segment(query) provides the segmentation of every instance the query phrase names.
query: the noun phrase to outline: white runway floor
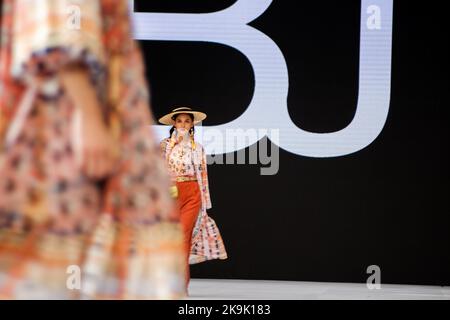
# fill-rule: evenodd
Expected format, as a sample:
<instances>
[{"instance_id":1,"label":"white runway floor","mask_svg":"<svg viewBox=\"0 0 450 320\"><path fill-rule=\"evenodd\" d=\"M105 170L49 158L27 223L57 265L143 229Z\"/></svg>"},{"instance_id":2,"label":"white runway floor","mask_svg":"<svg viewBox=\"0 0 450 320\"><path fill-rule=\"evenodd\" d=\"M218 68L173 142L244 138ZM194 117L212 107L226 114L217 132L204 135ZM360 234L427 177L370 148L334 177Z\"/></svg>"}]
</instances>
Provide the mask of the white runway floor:
<instances>
[{"instance_id":1,"label":"white runway floor","mask_svg":"<svg viewBox=\"0 0 450 320\"><path fill-rule=\"evenodd\" d=\"M381 289L369 290L365 284L345 283L304 282L284 281L248 280L226 280L204 279L192 279L190 284L188 300L331 300L377 300L381 299L386 300L450 300L450 287L407 285L397 285L381 284Z\"/></svg>"}]
</instances>

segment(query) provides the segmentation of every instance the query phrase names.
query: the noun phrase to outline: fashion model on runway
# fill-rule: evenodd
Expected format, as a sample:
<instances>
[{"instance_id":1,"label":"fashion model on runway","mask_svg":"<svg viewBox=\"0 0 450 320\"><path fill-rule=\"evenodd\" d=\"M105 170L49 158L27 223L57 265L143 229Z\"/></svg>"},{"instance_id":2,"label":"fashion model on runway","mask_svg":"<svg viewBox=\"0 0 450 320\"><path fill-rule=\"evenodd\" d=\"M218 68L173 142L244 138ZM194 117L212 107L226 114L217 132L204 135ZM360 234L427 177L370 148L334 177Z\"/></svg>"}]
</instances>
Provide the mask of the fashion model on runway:
<instances>
[{"instance_id":1,"label":"fashion model on runway","mask_svg":"<svg viewBox=\"0 0 450 320\"><path fill-rule=\"evenodd\" d=\"M201 144L195 140L195 125L206 119L206 113L195 111L188 107L182 107L174 109L169 113L159 119L160 123L171 126L169 137L160 142L161 150L173 182L173 194L177 197L184 234L186 257L187 264L193 264L213 259L226 259L227 255L221 235L215 222L206 212L212 207L211 203L205 150ZM188 287L190 276L188 268L186 277Z\"/></svg>"}]
</instances>

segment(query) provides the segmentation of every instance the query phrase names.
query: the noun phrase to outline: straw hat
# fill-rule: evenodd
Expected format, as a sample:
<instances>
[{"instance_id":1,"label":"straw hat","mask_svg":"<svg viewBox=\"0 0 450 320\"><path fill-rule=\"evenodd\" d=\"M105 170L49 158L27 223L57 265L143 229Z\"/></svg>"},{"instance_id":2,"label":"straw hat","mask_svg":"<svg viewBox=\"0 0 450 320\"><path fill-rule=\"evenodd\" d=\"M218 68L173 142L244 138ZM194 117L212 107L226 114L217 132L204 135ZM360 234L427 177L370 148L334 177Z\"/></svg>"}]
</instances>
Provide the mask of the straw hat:
<instances>
[{"instance_id":1,"label":"straw hat","mask_svg":"<svg viewBox=\"0 0 450 320\"><path fill-rule=\"evenodd\" d=\"M174 117L178 114L192 114L194 117L194 125L204 120L207 116L204 112L195 111L188 107L178 107L180 108L173 109L170 113L165 115L158 120L161 123L167 125L174 125L175 121L174 122Z\"/></svg>"}]
</instances>

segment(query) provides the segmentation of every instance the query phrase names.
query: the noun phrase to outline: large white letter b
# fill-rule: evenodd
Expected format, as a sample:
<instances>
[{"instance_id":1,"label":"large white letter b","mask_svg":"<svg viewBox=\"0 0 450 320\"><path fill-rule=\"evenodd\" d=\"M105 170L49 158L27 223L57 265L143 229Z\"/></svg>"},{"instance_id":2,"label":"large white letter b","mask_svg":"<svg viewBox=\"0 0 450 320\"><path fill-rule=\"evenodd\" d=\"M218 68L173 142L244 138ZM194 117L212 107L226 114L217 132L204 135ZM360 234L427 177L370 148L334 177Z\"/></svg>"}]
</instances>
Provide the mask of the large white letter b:
<instances>
[{"instance_id":1,"label":"large white letter b","mask_svg":"<svg viewBox=\"0 0 450 320\"><path fill-rule=\"evenodd\" d=\"M247 24L259 16L269 7L273 0L239 0L230 7L219 12L197 14L153 13L134 13L135 38L143 40L191 41L220 43L232 47L244 54L250 62L254 71L255 83L254 95L246 111L238 118L228 123L210 127L203 127L204 132L209 129L220 130L225 137L225 129L235 130L258 129L279 129L279 146L287 151L300 155L314 157L333 157L346 155L359 151L372 143L382 131L388 115L390 96L392 17L393 0L362 0L361 11L360 61L359 80L359 96L354 118L348 126L338 131L329 133L318 133L305 131L295 125L288 114L287 99L289 83L286 61L278 47L269 37ZM212 149L216 154L236 151L234 144L218 142L205 145L208 154ZM377 8L377 28L368 27L367 20L372 13L371 8ZM163 126L154 126L159 137L167 136L167 128ZM249 140L244 147L257 142Z\"/></svg>"}]
</instances>

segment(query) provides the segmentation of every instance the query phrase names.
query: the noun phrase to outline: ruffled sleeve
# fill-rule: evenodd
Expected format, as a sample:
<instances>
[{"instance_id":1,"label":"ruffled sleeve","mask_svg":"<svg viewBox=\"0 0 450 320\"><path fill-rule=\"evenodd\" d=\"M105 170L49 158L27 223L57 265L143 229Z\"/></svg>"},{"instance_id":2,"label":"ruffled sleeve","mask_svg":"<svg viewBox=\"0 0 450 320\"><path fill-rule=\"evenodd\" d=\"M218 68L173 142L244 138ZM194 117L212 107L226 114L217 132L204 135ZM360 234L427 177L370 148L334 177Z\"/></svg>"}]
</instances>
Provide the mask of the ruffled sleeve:
<instances>
[{"instance_id":1,"label":"ruffled sleeve","mask_svg":"<svg viewBox=\"0 0 450 320\"><path fill-rule=\"evenodd\" d=\"M165 161L166 159L166 153L168 141L167 137L166 139L163 139L160 143L160 152L161 156Z\"/></svg>"},{"instance_id":2,"label":"ruffled sleeve","mask_svg":"<svg viewBox=\"0 0 450 320\"><path fill-rule=\"evenodd\" d=\"M175 145L175 139L173 139L173 134L171 138L168 138L164 139L160 142L160 146L161 154L166 163L168 163L171 154Z\"/></svg>"},{"instance_id":3,"label":"ruffled sleeve","mask_svg":"<svg viewBox=\"0 0 450 320\"><path fill-rule=\"evenodd\" d=\"M105 55L103 39L103 30L100 0L79 1L69 0L15 0L14 5L14 15L12 57L11 72L13 77L20 80L27 80L28 77L37 75L50 77L67 64L82 64L88 68L94 85L102 82L105 71Z\"/></svg>"}]
</instances>

